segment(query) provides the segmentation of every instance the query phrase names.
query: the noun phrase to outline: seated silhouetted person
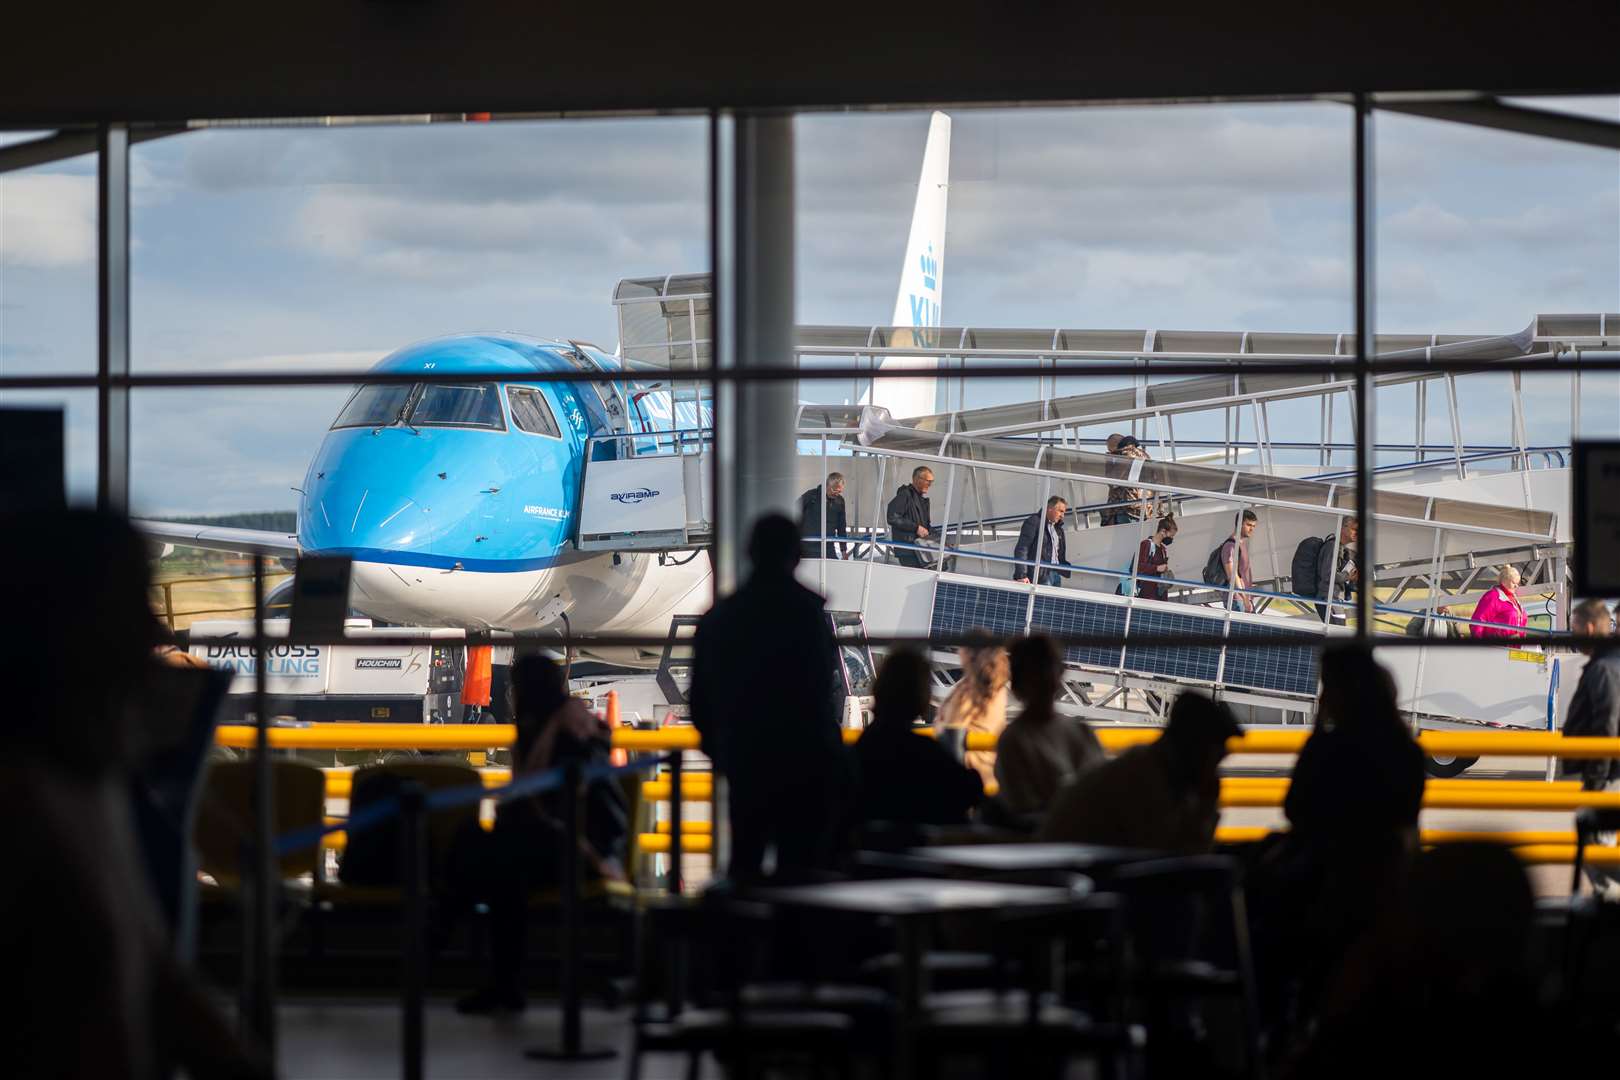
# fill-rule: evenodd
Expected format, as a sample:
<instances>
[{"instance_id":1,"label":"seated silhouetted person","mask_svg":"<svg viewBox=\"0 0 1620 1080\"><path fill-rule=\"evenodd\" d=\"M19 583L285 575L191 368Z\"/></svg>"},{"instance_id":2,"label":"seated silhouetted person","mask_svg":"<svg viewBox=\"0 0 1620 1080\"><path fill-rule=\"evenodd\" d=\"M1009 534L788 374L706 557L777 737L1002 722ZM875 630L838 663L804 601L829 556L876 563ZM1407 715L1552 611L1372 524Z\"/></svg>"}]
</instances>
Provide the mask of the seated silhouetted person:
<instances>
[{"instance_id":1,"label":"seated silhouetted person","mask_svg":"<svg viewBox=\"0 0 1620 1080\"><path fill-rule=\"evenodd\" d=\"M1143 848L1185 854L1211 851L1219 815L1219 765L1225 756L1227 740L1241 732L1228 707L1201 694L1186 691L1176 698L1163 734L1152 743L1133 747L1068 782L1040 831L1042 840Z\"/></svg>"},{"instance_id":2,"label":"seated silhouetted person","mask_svg":"<svg viewBox=\"0 0 1620 1080\"><path fill-rule=\"evenodd\" d=\"M0 840L8 867L0 876L0 950L6 968L0 1001L5 1077L141 1078L169 1075L178 1064L192 1077L260 1076L198 985L176 961L172 941L150 888L132 824L129 778L144 756L146 732L129 723L158 674L154 652L160 637L150 606L147 546L124 519L92 512L51 510L20 518L0 517L0 551L11 570L0 662L8 697L0 727Z\"/></svg>"},{"instance_id":3,"label":"seated silhouetted person","mask_svg":"<svg viewBox=\"0 0 1620 1080\"><path fill-rule=\"evenodd\" d=\"M1055 711L1055 700L1061 685L1062 660L1055 642L1042 635L1032 635L1014 643L1009 651L1010 685L1023 710L1004 728L997 745L995 772L999 787L998 804L1013 820L1038 818L1049 810L1059 791L1071 778L1104 760L1102 748L1090 726L1081 720L1062 717Z\"/></svg>"},{"instance_id":4,"label":"seated silhouetted person","mask_svg":"<svg viewBox=\"0 0 1620 1080\"><path fill-rule=\"evenodd\" d=\"M506 800L498 804L494 829L486 834L474 821L458 837L450 859L451 892L447 914L453 915L479 901L489 905L491 921L492 980L489 986L458 1001L459 1011L475 1013L521 1009L524 1004L520 978L525 946L526 899L534 890L557 886L570 850L565 824L565 788L557 787L539 794ZM605 765L610 757L610 731L580 700L569 695L561 668L548 658L527 655L511 666L511 693L517 733L514 756L514 781L573 762L583 767ZM610 776L588 780L581 805L579 848L572 854L581 860L585 877L620 879L628 822L620 788Z\"/></svg>"},{"instance_id":5,"label":"seated silhouetted person","mask_svg":"<svg viewBox=\"0 0 1620 1080\"><path fill-rule=\"evenodd\" d=\"M854 747L858 784L857 810L860 821L944 825L966 823L969 811L983 798L983 785L978 773L957 762L948 749L913 726L917 719L925 717L930 701L930 669L927 661L916 651L903 649L891 651L879 671L874 686L873 720Z\"/></svg>"},{"instance_id":6,"label":"seated silhouetted person","mask_svg":"<svg viewBox=\"0 0 1620 1080\"><path fill-rule=\"evenodd\" d=\"M1257 960L1273 1016L1309 1015L1325 978L1337 968L1351 942L1367 929L1382 897L1399 888L1415 851L1425 779L1423 755L1397 710L1394 681L1365 648L1348 646L1324 652L1321 665L1321 689L1315 729L1298 756L1284 806L1290 830L1262 856L1252 875L1251 895Z\"/></svg>"},{"instance_id":7,"label":"seated silhouetted person","mask_svg":"<svg viewBox=\"0 0 1620 1080\"><path fill-rule=\"evenodd\" d=\"M732 852L727 874L735 883L746 884L760 877L767 849L774 849L776 876L787 879L829 867L847 788L849 765L842 742L834 680L838 661L823 598L795 580L800 540L795 522L774 513L761 518L754 526L748 548L753 572L745 584L715 605L702 619L695 633L689 701L691 717L715 769L728 781Z\"/></svg>"}]
</instances>

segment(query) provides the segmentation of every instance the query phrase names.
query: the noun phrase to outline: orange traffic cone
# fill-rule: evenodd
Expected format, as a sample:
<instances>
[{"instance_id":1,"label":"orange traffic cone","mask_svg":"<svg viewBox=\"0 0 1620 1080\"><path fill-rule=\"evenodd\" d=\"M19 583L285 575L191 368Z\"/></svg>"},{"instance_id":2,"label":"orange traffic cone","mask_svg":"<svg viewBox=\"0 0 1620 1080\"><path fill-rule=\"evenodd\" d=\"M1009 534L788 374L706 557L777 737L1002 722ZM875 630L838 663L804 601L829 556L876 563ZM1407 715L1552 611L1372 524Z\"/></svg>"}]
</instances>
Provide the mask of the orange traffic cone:
<instances>
[{"instance_id":1,"label":"orange traffic cone","mask_svg":"<svg viewBox=\"0 0 1620 1080\"><path fill-rule=\"evenodd\" d=\"M605 713L605 721L611 732L616 730L620 725L620 709L618 691L610 689L607 694ZM612 766L620 766L628 764L628 755L625 749L619 748L611 751L610 758Z\"/></svg>"}]
</instances>

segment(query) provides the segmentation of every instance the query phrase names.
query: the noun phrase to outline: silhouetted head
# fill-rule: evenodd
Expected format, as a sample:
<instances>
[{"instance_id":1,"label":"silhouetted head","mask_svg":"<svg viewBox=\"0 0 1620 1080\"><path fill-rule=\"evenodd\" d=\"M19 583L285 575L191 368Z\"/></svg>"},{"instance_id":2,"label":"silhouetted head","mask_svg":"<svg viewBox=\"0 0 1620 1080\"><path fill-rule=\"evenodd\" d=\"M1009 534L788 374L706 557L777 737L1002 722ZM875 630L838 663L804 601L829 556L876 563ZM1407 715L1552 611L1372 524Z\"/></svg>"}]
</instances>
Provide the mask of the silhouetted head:
<instances>
[{"instance_id":1,"label":"silhouetted head","mask_svg":"<svg viewBox=\"0 0 1620 1080\"><path fill-rule=\"evenodd\" d=\"M569 696L562 668L547 656L529 655L516 660L510 668L510 679L513 711L520 723L524 719L542 721L553 713Z\"/></svg>"},{"instance_id":2,"label":"silhouetted head","mask_svg":"<svg viewBox=\"0 0 1620 1080\"><path fill-rule=\"evenodd\" d=\"M7 612L0 638L0 668L9 697L0 722L0 738L10 751L33 753L63 765L94 770L127 762L134 743L126 715L135 693L154 667L154 649L163 637L150 605L149 547L125 518L87 510L65 510L0 521L0 546L8 569Z\"/></svg>"},{"instance_id":3,"label":"silhouetted head","mask_svg":"<svg viewBox=\"0 0 1620 1080\"><path fill-rule=\"evenodd\" d=\"M1174 702L1160 743L1171 757L1176 773L1186 782L1216 770L1227 753L1227 741L1242 733L1229 707L1200 693L1189 691L1179 695Z\"/></svg>"},{"instance_id":4,"label":"silhouetted head","mask_svg":"<svg viewBox=\"0 0 1620 1080\"><path fill-rule=\"evenodd\" d=\"M1035 634L1016 641L1009 651L1009 665L1012 691L1024 705L1026 712L1047 706L1056 695L1061 681L1062 658L1056 643L1048 636Z\"/></svg>"},{"instance_id":5,"label":"silhouetted head","mask_svg":"<svg viewBox=\"0 0 1620 1080\"><path fill-rule=\"evenodd\" d=\"M931 697L931 674L928 662L919 651L908 648L898 648L889 652L879 669L873 687L874 702L873 707L874 723L909 726L918 718L926 719Z\"/></svg>"},{"instance_id":6,"label":"silhouetted head","mask_svg":"<svg viewBox=\"0 0 1620 1080\"><path fill-rule=\"evenodd\" d=\"M1598 637L1609 637L1613 631L1613 617L1606 602L1599 598L1590 598L1575 606L1570 615L1569 626L1571 632L1579 636ZM1589 653L1593 651L1593 646L1583 646L1582 651Z\"/></svg>"},{"instance_id":7,"label":"silhouetted head","mask_svg":"<svg viewBox=\"0 0 1620 1080\"><path fill-rule=\"evenodd\" d=\"M750 535L748 554L754 574L775 577L792 575L800 560L800 540L798 527L790 518L778 513L762 515L755 523Z\"/></svg>"},{"instance_id":8,"label":"silhouetted head","mask_svg":"<svg viewBox=\"0 0 1620 1080\"><path fill-rule=\"evenodd\" d=\"M957 654L962 670L961 681L968 685L973 696L988 698L998 692L1009 683L1010 676L1007 650L996 636L985 630L976 628L968 632L965 642L957 648Z\"/></svg>"},{"instance_id":9,"label":"silhouetted head","mask_svg":"<svg viewBox=\"0 0 1620 1080\"><path fill-rule=\"evenodd\" d=\"M518 730L515 760L522 762L527 759L530 746L546 722L570 698L562 667L548 657L530 654L517 659L510 668L510 691L514 722Z\"/></svg>"},{"instance_id":10,"label":"silhouetted head","mask_svg":"<svg viewBox=\"0 0 1620 1080\"><path fill-rule=\"evenodd\" d=\"M1352 731L1404 731L1397 707L1395 683L1388 670L1376 662L1370 650L1360 645L1344 645L1324 650L1321 661L1321 686L1316 723L1319 729Z\"/></svg>"}]
</instances>

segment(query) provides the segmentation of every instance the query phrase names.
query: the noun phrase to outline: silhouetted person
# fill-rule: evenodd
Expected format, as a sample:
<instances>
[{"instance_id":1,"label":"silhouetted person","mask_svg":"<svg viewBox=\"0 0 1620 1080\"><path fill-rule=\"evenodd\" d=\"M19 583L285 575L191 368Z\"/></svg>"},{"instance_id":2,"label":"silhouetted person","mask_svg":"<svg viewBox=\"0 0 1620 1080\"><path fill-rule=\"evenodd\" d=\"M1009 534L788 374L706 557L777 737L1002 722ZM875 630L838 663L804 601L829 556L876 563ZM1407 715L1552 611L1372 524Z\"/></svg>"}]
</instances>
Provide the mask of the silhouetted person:
<instances>
[{"instance_id":1,"label":"silhouetted person","mask_svg":"<svg viewBox=\"0 0 1620 1080\"><path fill-rule=\"evenodd\" d=\"M1007 649L993 636L983 629L969 632L969 641L957 649L962 674L941 705L935 723L936 734L949 746L952 739L959 739L962 763L978 772L984 783L994 782L995 750L965 748L970 735L983 735L997 740L1005 727L1010 678Z\"/></svg>"},{"instance_id":2,"label":"silhouetted person","mask_svg":"<svg viewBox=\"0 0 1620 1080\"><path fill-rule=\"evenodd\" d=\"M801 494L799 501L800 532L804 537L817 539L808 540L801 547L801 558L820 558L825 546L826 558L848 558L848 544L831 542L834 537L847 539L848 535L846 503L844 498L845 478L840 472L831 472L826 476L824 498L821 484ZM823 505L825 509L825 530L823 526ZM827 538L824 546L821 537Z\"/></svg>"},{"instance_id":3,"label":"silhouetted person","mask_svg":"<svg viewBox=\"0 0 1620 1080\"><path fill-rule=\"evenodd\" d=\"M748 548L753 571L747 582L703 617L694 636L689 712L715 769L727 779L732 846L728 875L739 884L759 878L767 847L775 848L777 875L790 877L828 866L848 775L835 698L836 649L822 597L795 581L800 539L794 521L773 513L755 523Z\"/></svg>"},{"instance_id":4,"label":"silhouetted person","mask_svg":"<svg viewBox=\"0 0 1620 1080\"><path fill-rule=\"evenodd\" d=\"M0 636L0 670L9 695L0 726L0 838L10 870L0 875L0 950L7 968L0 995L0 1031L7 1078L80 1077L149 1079L182 1066L191 1077L261 1076L192 976L176 962L172 943L150 890L132 825L129 777L145 756L144 732L128 721L157 677L154 649L161 637L150 606L147 546L124 519L98 513L56 510L0 519L0 554L14 570L6 594L11 613Z\"/></svg>"},{"instance_id":5,"label":"silhouetted person","mask_svg":"<svg viewBox=\"0 0 1620 1080\"><path fill-rule=\"evenodd\" d=\"M1567 1075L1577 1056L1589 1061L1612 1060L1613 1036L1598 1047L1587 1041L1580 1047L1539 1004L1531 963L1534 896L1522 866L1509 847L1491 843L1441 844L1417 859L1405 887L1382 896L1377 921L1335 974L1324 1000L1319 1030L1288 1075L1304 1078L1357 1078L1392 1074L1488 1076ZM1480 1019L1499 1015L1507 1002L1514 1002L1511 1022L1480 1029ZM1436 1038L1438 1031L1457 1036Z\"/></svg>"},{"instance_id":6,"label":"silhouetted person","mask_svg":"<svg viewBox=\"0 0 1620 1080\"><path fill-rule=\"evenodd\" d=\"M1589 656L1569 705L1561 733L1571 737L1614 737L1620 734L1620 651L1610 646L1585 645L1581 647ZM1559 766L1564 775L1579 778L1584 791L1620 791L1620 758L1593 759L1563 759ZM1579 636L1609 638L1613 631L1612 615L1604 600L1593 597L1576 606L1570 616L1570 630ZM1594 889L1609 892L1617 891L1617 877L1611 868L1587 864L1586 874ZM1616 838L1613 833L1600 833L1597 840L1606 846L1614 847Z\"/></svg>"},{"instance_id":7,"label":"silhouetted person","mask_svg":"<svg viewBox=\"0 0 1620 1080\"><path fill-rule=\"evenodd\" d=\"M1012 691L1024 708L1005 728L998 743L995 768L1001 808L1018 819L1046 814L1063 785L1078 773L1103 761L1103 749L1089 725L1081 720L1058 716L1053 705L1061 684L1062 661L1055 642L1043 635L1032 635L1014 643L1009 652Z\"/></svg>"},{"instance_id":8,"label":"silhouetted person","mask_svg":"<svg viewBox=\"0 0 1620 1080\"><path fill-rule=\"evenodd\" d=\"M858 782L858 816L861 821L944 825L965 823L969 812L983 798L983 785L977 772L957 762L948 749L913 725L926 715L930 701L931 674L928 662L916 651L902 649L891 651L881 666L874 685L873 720L854 747Z\"/></svg>"},{"instance_id":9,"label":"silhouetted person","mask_svg":"<svg viewBox=\"0 0 1620 1080\"><path fill-rule=\"evenodd\" d=\"M1257 959L1275 1011L1311 1013L1325 978L1338 967L1351 942L1367 929L1385 893L1399 888L1416 848L1425 774L1422 752L1398 713L1393 679L1365 647L1347 646L1323 652L1316 728L1297 758L1283 810L1291 828L1257 866L1251 891Z\"/></svg>"},{"instance_id":10,"label":"silhouetted person","mask_svg":"<svg viewBox=\"0 0 1620 1080\"><path fill-rule=\"evenodd\" d=\"M521 968L525 950L526 905L528 893L559 884L570 848L565 823L565 790L561 787L532 796L508 800L498 804L494 829L487 833L473 820L456 839L450 858L451 895L447 901L447 916L455 916L480 900L490 906L492 977L488 986L459 1000L457 1008L464 1013L522 1010ZM578 699L569 695L562 669L548 658L530 655L518 659L511 667L511 693L517 736L513 751L514 781L570 763L586 767L607 764L610 753L610 730ZM623 879L622 865L628 822L620 788L613 778L600 777L587 782L580 808L580 846L576 853L587 879Z\"/></svg>"},{"instance_id":11,"label":"silhouetted person","mask_svg":"<svg viewBox=\"0 0 1620 1080\"><path fill-rule=\"evenodd\" d=\"M1042 840L1145 848L1181 854L1210 852L1219 815L1219 766L1226 754L1227 740L1241 733L1228 707L1190 690L1177 696L1163 734L1156 741L1127 749L1116 757L1075 777L1061 792L1041 831Z\"/></svg>"}]
</instances>

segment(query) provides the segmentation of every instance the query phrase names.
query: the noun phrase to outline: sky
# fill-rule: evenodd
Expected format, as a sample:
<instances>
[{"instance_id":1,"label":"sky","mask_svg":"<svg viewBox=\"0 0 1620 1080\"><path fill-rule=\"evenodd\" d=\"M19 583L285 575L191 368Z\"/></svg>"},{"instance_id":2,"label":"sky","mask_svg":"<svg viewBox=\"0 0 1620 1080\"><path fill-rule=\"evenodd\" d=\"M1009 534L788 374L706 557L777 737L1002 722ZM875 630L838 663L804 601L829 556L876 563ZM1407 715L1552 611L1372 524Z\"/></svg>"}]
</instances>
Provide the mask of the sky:
<instances>
[{"instance_id":1,"label":"sky","mask_svg":"<svg viewBox=\"0 0 1620 1080\"><path fill-rule=\"evenodd\" d=\"M707 270L707 121L667 117L471 125L211 129L144 143L133 152L132 361L137 370L355 369L422 337L467 330L507 330L616 345L611 293L618 278ZM1352 325L1350 109L1326 103L954 111L943 318L946 325L1345 331ZM1620 161L1614 153L1381 113L1376 123L1378 326L1384 331L1501 333L1523 328L1537 312L1620 310ZM801 323L884 323L893 305L928 119L926 112L823 112L796 120L798 319ZM205 513L290 508L305 467L346 393L341 387L293 390L138 391L133 398L132 502L137 513ZM94 162L81 159L0 177L0 369L7 373L90 373L95 367ZM94 491L94 397L88 391L7 396L7 400L67 404L72 489ZM1527 379L1533 441L1568 441L1568 381ZM1464 389L1469 436L1500 440L1507 424L1501 385L1482 379ZM1595 385L1583 422L1620 431L1620 390ZM1620 98L1558 102L1556 106L1620 119ZM1410 425L1410 395L1380 410L1389 435ZM984 386L986 403L1015 388Z\"/></svg>"}]
</instances>

